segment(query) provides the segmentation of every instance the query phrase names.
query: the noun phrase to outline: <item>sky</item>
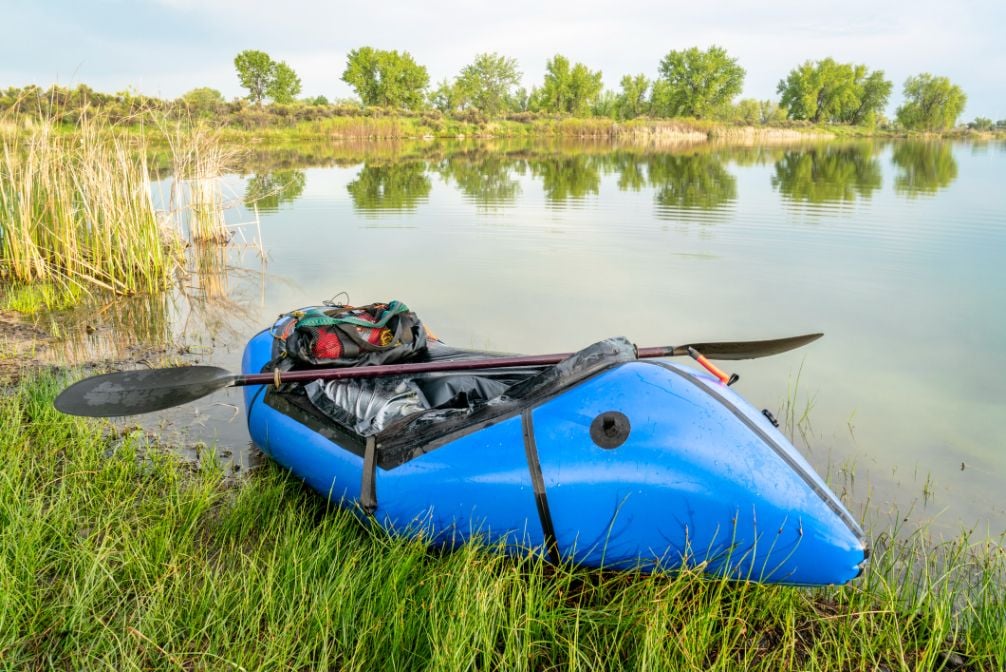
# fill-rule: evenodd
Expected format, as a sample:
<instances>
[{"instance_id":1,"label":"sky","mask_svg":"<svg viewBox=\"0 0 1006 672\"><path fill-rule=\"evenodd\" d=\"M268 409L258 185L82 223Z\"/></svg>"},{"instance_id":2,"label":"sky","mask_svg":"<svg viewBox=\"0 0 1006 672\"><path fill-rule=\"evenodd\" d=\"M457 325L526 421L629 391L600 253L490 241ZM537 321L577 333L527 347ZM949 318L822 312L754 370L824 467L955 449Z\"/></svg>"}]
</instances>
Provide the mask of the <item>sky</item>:
<instances>
[{"instance_id":1,"label":"sky","mask_svg":"<svg viewBox=\"0 0 1006 672\"><path fill-rule=\"evenodd\" d=\"M0 0L0 88L30 84L87 85L111 93L127 89L171 99L195 87L210 86L230 98L243 95L232 64L235 55L245 49L259 49L289 64L302 79L302 96L351 97L354 92L340 80L349 50L362 46L407 51L429 71L431 84L453 77L480 52L495 52L517 59L527 89L542 82L546 61L558 53L603 73L606 88L617 89L622 75L642 73L655 78L660 60L670 51L719 45L747 71L742 97L778 100L777 83L802 62L828 57L882 71L895 85L887 112L893 116L906 77L926 72L951 78L969 97L961 120L1006 118L1006 4L1003 0L885 2L881 0L810 1L806 0L625 0L621 2L524 0L488 3L457 0L318 2L299 0Z\"/></svg>"}]
</instances>

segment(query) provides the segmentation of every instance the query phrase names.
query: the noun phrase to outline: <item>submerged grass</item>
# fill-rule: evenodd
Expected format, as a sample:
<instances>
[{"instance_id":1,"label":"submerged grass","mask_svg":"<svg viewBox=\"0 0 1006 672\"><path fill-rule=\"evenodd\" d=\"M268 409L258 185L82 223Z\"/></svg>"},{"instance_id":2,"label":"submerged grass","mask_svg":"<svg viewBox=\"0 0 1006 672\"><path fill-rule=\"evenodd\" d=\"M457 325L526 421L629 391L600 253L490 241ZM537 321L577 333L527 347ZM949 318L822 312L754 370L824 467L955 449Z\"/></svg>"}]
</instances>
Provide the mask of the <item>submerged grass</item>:
<instances>
[{"instance_id":1,"label":"submerged grass","mask_svg":"<svg viewBox=\"0 0 1006 672\"><path fill-rule=\"evenodd\" d=\"M60 382L47 377L16 388L0 400L0 630L0 667L11 669L393 669L918 670L943 669L1000 670L1006 666L1005 563L1001 545L972 546L964 539L934 551L919 537L896 543L881 539L867 575L850 587L810 590L720 580L689 571L656 577L551 566L537 559L507 557L473 543L447 555L364 527L348 512L332 508L270 463L234 485L212 459L194 468L147 444L139 433L120 433L52 411L51 400Z\"/></svg>"}]
</instances>

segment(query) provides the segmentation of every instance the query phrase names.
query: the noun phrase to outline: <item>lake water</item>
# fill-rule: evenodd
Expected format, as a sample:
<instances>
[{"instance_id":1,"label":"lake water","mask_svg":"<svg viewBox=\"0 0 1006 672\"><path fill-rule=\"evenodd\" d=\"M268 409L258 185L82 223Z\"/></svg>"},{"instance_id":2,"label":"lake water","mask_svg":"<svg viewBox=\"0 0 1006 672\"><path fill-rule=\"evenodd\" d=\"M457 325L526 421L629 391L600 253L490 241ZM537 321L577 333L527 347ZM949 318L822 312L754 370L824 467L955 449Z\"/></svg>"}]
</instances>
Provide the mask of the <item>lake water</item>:
<instances>
[{"instance_id":1,"label":"lake water","mask_svg":"<svg viewBox=\"0 0 1006 672\"><path fill-rule=\"evenodd\" d=\"M735 388L755 404L776 412L803 451L862 518L880 522L893 515L951 531L976 524L996 535L1006 530L1006 357L1006 188L1006 145L933 142L858 143L745 148L694 147L663 151L605 145L361 146L321 150L313 157L271 157L274 168L226 178L226 190L237 198L228 221L254 220L251 200L258 199L265 263L249 248L228 253L229 272L212 281L192 279L199 309L173 307L174 320L197 325L204 359L236 370L244 341L280 313L345 293L354 304L396 298L407 302L441 338L455 345L537 354L575 350L604 337L622 334L640 345L771 338L823 330L825 338L798 351L755 361L724 363L741 377ZM240 455L248 446L234 390L167 417Z\"/></svg>"}]
</instances>

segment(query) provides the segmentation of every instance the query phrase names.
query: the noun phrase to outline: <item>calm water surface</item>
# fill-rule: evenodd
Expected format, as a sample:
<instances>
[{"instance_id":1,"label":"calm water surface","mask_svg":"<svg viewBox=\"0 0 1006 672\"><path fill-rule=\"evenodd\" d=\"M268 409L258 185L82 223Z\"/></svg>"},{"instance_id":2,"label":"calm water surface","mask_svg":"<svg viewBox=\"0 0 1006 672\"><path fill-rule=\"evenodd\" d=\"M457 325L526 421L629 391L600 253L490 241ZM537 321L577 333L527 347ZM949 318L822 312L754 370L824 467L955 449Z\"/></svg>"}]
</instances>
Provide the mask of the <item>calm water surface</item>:
<instances>
[{"instance_id":1,"label":"calm water surface","mask_svg":"<svg viewBox=\"0 0 1006 672\"><path fill-rule=\"evenodd\" d=\"M755 404L776 411L810 459L863 518L883 521L891 514L955 531L963 524L1000 534L1006 527L1006 378L1004 295L1006 282L1006 145L900 142L729 149L702 148L666 153L606 146L493 148L379 147L312 161L322 164L230 176L226 186L240 201L227 220L254 219L247 205L257 198L266 263L249 250L230 252L231 272L197 290L228 301L207 302L197 319L209 350L204 357L236 370L243 341L282 312L345 292L356 303L395 298L406 301L445 340L456 345L535 353L574 350L607 336L623 335L644 346L699 340L762 339L823 330L825 338L799 351L757 361L726 363L742 377L736 388ZM248 440L233 392L184 411L184 422L236 452L246 451Z\"/></svg>"}]
</instances>

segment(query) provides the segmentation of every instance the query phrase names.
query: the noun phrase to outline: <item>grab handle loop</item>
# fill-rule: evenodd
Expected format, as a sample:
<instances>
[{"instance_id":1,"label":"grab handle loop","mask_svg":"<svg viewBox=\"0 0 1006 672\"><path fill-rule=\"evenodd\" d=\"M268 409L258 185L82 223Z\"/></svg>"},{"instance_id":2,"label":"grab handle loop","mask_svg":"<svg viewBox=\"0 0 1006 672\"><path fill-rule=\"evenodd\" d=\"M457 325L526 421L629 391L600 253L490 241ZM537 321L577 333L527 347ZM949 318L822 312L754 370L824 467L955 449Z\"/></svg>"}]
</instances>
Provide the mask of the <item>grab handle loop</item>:
<instances>
[{"instance_id":1,"label":"grab handle loop","mask_svg":"<svg viewBox=\"0 0 1006 672\"><path fill-rule=\"evenodd\" d=\"M708 359L692 347L688 347L687 351L690 356L724 384L729 386L736 382L740 377L736 374L728 375L709 361Z\"/></svg>"}]
</instances>

